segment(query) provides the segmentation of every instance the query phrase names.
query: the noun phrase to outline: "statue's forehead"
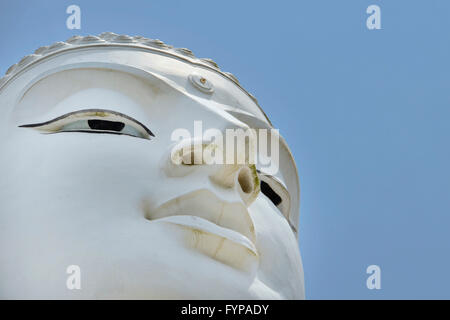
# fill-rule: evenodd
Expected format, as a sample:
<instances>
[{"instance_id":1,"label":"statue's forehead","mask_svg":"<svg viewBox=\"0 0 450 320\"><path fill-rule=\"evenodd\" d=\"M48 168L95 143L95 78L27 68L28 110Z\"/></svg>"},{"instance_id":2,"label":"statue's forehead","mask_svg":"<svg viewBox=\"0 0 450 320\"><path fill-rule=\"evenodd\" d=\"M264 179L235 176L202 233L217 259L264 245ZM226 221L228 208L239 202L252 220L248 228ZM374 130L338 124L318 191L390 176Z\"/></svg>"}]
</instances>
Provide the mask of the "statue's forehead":
<instances>
[{"instance_id":1,"label":"statue's forehead","mask_svg":"<svg viewBox=\"0 0 450 320\"><path fill-rule=\"evenodd\" d=\"M198 95L193 84L187 83L188 88L183 88L180 84L169 80L160 74L148 73L143 77L128 72L104 68L73 68L49 74L33 82L22 95L15 106L14 111L15 118L22 121L42 121L57 117L64 113L72 112L81 108L111 108L117 111L139 118L145 116L143 112L151 113L153 119L163 120L167 123L169 119L181 118L186 122L192 117L206 122L204 123L222 128L240 126L246 126L229 113L230 106L224 105L213 99L205 99L202 93Z\"/></svg>"},{"instance_id":2,"label":"statue's forehead","mask_svg":"<svg viewBox=\"0 0 450 320\"><path fill-rule=\"evenodd\" d=\"M141 76L152 74L160 77L177 89L223 105L228 105L230 109L240 110L250 114L270 124L267 118L252 96L240 86L235 77L208 65L205 59L192 59L179 54L190 55L181 49L176 49L175 53L171 52L150 50L137 46L114 44L107 45L65 48L48 55L38 58L33 56L27 60L19 62L19 65L29 62L24 68L13 67L6 77L1 80L2 91L6 85L17 82L15 78L20 78L20 86L27 89L36 82L52 73L58 72L69 69L86 68L96 68L113 69ZM203 77L212 88L209 92L196 85Z\"/></svg>"}]
</instances>

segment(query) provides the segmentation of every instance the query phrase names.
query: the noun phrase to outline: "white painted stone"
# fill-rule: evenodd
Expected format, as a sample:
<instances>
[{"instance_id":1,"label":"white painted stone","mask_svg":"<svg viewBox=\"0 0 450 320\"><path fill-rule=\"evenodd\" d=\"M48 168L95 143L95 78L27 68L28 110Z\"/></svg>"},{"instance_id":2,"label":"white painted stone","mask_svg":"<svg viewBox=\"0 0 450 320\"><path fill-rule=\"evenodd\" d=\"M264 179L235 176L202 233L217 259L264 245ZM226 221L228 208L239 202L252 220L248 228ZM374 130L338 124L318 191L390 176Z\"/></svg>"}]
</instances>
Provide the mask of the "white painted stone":
<instances>
[{"instance_id":1,"label":"white painted stone","mask_svg":"<svg viewBox=\"0 0 450 320\"><path fill-rule=\"evenodd\" d=\"M75 37L38 50L10 69L7 76L0 81L0 282L0 298L20 298L97 299L106 298L169 299L184 298L209 299L304 299L303 269L296 236L299 208L299 186L296 165L284 140L280 141L280 169L274 189L289 201L278 208L260 191L255 168L247 165L225 166L189 165L175 166L170 159L171 150L176 144L170 134L177 128L192 129L194 121L203 120L203 128L271 128L271 124L253 97L242 88L235 77L219 70L212 60L198 59L187 49L174 49L158 40L105 33L99 36ZM88 129L87 120L103 120L123 122L126 135L73 132ZM68 290L66 268L71 265L80 266L82 287L78 290ZM203 76L212 90L200 90L188 79L191 74ZM243 184L238 178L240 171L248 182ZM263 176L263 180L270 182L270 177Z\"/></svg>"}]
</instances>

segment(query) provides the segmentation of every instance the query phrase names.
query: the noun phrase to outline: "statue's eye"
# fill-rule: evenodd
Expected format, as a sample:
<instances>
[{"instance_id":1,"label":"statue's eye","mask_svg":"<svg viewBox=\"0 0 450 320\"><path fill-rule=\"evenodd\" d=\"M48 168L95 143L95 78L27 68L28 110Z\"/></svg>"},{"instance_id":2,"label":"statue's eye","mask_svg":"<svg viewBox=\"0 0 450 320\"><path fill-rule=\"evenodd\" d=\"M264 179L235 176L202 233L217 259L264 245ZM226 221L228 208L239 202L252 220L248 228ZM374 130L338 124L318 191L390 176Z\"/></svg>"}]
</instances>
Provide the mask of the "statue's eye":
<instances>
[{"instance_id":1,"label":"statue's eye","mask_svg":"<svg viewBox=\"0 0 450 320\"><path fill-rule=\"evenodd\" d=\"M289 192L287 190L279 180L273 176L262 173L258 170L261 183L261 192L272 202L287 219L289 222L289 216L290 208L291 204Z\"/></svg>"},{"instance_id":2,"label":"statue's eye","mask_svg":"<svg viewBox=\"0 0 450 320\"><path fill-rule=\"evenodd\" d=\"M154 134L144 125L138 121L126 115L114 111L99 109L87 109L69 113L49 121L41 123L21 125L22 128L32 128L47 133L76 132L98 133L117 134L127 135L145 139L150 139L150 137L154 137Z\"/></svg>"}]
</instances>

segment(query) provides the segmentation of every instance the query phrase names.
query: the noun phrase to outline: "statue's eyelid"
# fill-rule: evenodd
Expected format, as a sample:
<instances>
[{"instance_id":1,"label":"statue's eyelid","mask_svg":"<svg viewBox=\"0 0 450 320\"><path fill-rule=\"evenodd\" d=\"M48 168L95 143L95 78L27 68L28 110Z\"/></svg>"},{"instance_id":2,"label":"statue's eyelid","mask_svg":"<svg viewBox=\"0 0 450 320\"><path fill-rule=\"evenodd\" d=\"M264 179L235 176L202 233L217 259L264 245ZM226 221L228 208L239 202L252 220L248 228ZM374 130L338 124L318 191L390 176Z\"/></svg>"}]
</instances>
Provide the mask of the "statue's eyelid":
<instances>
[{"instance_id":1,"label":"statue's eyelid","mask_svg":"<svg viewBox=\"0 0 450 320\"><path fill-rule=\"evenodd\" d=\"M280 180L273 176L262 172L257 170L261 182L261 192L278 208L285 218L289 221L289 217L291 206L291 202L290 195L286 187L282 184ZM290 224L292 228L296 231L294 227Z\"/></svg>"},{"instance_id":2,"label":"statue's eyelid","mask_svg":"<svg viewBox=\"0 0 450 320\"><path fill-rule=\"evenodd\" d=\"M85 109L66 114L48 121L40 123L20 125L21 128L32 128L47 133L70 132L87 132L100 133L123 134L148 139L155 136L146 126L137 120L124 114L115 111L102 109Z\"/></svg>"}]
</instances>

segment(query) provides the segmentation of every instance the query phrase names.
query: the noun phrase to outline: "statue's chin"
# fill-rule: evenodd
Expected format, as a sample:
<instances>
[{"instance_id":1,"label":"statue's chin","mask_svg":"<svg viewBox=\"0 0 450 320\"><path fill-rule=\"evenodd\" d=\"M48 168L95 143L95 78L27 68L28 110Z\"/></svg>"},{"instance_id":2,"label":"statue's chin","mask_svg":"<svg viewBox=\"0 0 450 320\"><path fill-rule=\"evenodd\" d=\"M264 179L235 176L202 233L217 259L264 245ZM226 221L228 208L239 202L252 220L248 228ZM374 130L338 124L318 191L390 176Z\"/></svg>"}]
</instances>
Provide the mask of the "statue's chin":
<instances>
[{"instance_id":1,"label":"statue's chin","mask_svg":"<svg viewBox=\"0 0 450 320\"><path fill-rule=\"evenodd\" d=\"M166 222L153 223L140 217L138 213L126 215L110 212L110 221L95 218L95 212L75 213L65 212L69 221L78 216L72 224L49 213L47 221L41 216L41 223L22 227L16 226L21 240L8 247L2 252L11 258L7 265L3 265L1 277L2 289L0 296L4 298L73 299L272 299L285 298L283 292L277 292L279 288L270 288L258 279L259 258L251 261L256 266L247 269L220 260L203 251L193 247L189 242L190 232ZM81 271L81 290L68 290L66 283L68 274L64 272L69 265L78 265ZM240 250L228 252L230 261L244 259ZM27 233L26 238L22 233Z\"/></svg>"},{"instance_id":2,"label":"statue's chin","mask_svg":"<svg viewBox=\"0 0 450 320\"><path fill-rule=\"evenodd\" d=\"M191 231L170 224L160 223L138 225L130 222L129 227L131 231L121 239L115 238L111 239L111 243L116 242L117 251L110 245L108 249L98 248L104 252L92 262L87 260L88 268L82 267L86 277L91 268L94 278L92 289L85 293L91 298L159 299L206 299L257 298L250 292L250 288L255 278L255 271L245 270L235 265L231 265L218 260L208 252L193 247L189 240ZM235 260L242 259L241 253L238 249L235 253ZM118 227L123 228L124 223L118 223ZM214 241L213 237L204 240ZM230 255L234 252L225 252Z\"/></svg>"},{"instance_id":3,"label":"statue's chin","mask_svg":"<svg viewBox=\"0 0 450 320\"><path fill-rule=\"evenodd\" d=\"M97 219L87 220L87 214L80 217L85 221L73 223L69 229L67 222L55 218L51 225L44 222L27 229L28 236L9 248L4 254L14 257L14 250L20 252L20 260L10 259L9 266L4 266L1 278L2 288L1 296L7 298L106 299L151 299L258 298L251 293L250 288L255 279L254 273L219 261L210 255L191 247L186 238L186 230L164 223L150 223L144 219L125 218L114 221L98 223ZM81 271L81 290L67 290L66 281L68 276L65 272L69 265L78 265ZM37 242L32 239L42 239Z\"/></svg>"}]
</instances>

